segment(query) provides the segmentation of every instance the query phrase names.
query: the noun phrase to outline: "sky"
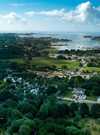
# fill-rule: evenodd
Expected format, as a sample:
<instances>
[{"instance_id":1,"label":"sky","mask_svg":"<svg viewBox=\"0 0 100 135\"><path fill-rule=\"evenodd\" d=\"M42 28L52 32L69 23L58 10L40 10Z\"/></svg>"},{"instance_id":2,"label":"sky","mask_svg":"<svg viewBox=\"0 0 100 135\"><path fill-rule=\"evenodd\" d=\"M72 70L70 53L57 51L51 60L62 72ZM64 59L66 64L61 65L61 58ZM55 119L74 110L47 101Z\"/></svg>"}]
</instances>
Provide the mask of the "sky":
<instances>
[{"instance_id":1,"label":"sky","mask_svg":"<svg viewBox=\"0 0 100 135\"><path fill-rule=\"evenodd\" d=\"M53 0L0 0L0 32L25 32L44 31L57 31L76 32L100 32L100 0Z\"/></svg>"}]
</instances>

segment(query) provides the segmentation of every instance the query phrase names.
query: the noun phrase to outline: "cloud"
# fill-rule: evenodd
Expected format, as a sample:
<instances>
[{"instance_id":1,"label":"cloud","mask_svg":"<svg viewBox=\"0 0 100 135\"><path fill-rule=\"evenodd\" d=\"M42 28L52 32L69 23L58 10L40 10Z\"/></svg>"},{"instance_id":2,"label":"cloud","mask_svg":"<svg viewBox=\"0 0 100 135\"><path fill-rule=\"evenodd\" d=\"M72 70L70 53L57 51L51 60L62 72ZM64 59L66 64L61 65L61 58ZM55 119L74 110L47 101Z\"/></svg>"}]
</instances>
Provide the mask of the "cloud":
<instances>
[{"instance_id":1,"label":"cloud","mask_svg":"<svg viewBox=\"0 0 100 135\"><path fill-rule=\"evenodd\" d=\"M53 17L57 16L55 17L60 17L64 16L65 12L65 9L59 9L61 10L53 9L55 10L47 11L42 11L37 14L42 15L44 15Z\"/></svg>"},{"instance_id":2,"label":"cloud","mask_svg":"<svg viewBox=\"0 0 100 135\"><path fill-rule=\"evenodd\" d=\"M98 23L96 24L100 23L100 7L95 7L91 4L92 3L88 1L84 3L82 3L79 5L73 10L65 11L67 10L63 9L57 10L57 9L46 11L36 11L38 12L34 11L29 11L25 13L26 15L31 17L35 15L41 16L39 15L51 17L56 17L60 18L59 17L64 20L68 22L79 23L96 23L94 24Z\"/></svg>"},{"instance_id":3,"label":"cloud","mask_svg":"<svg viewBox=\"0 0 100 135\"><path fill-rule=\"evenodd\" d=\"M30 11L26 12L23 14L18 14L14 12L13 12L6 14L0 14L0 22L5 22L10 24L11 22L11 24L16 23L20 23L18 22L23 23L28 22L29 18L28 18L29 16L31 20L32 19L36 16L40 16L53 17L51 18L55 19L55 17L59 19L60 20L61 20L72 23L81 23L94 24L98 24L96 25L100 24L100 6L96 7L95 7L90 3L92 2L87 1L87 2L79 4L74 10L70 10L68 11L64 9L59 9L58 11L58 9L39 11ZM18 6L17 3L12 4L15 6Z\"/></svg>"},{"instance_id":4,"label":"cloud","mask_svg":"<svg viewBox=\"0 0 100 135\"><path fill-rule=\"evenodd\" d=\"M26 21L26 19L20 15L18 15L18 14L14 12L11 12L7 14L0 14L0 23L10 24L21 23L25 23Z\"/></svg>"},{"instance_id":5,"label":"cloud","mask_svg":"<svg viewBox=\"0 0 100 135\"><path fill-rule=\"evenodd\" d=\"M88 1L84 3L82 3L77 6L72 10L60 9L45 10L39 11L29 11L22 13L12 12L3 14L2 12L0 15L0 30L6 29L5 30L9 29L8 30L10 31L11 30L25 30L29 31L35 29L41 30L55 29L59 30L60 29L76 29L77 31L78 27L80 29L94 29L98 30L98 26L100 26L100 6L96 7L95 7L91 4L92 3ZM11 6L18 6L20 5L16 3ZM79 25L76 25L77 24Z\"/></svg>"},{"instance_id":6,"label":"cloud","mask_svg":"<svg viewBox=\"0 0 100 135\"><path fill-rule=\"evenodd\" d=\"M55 10L45 11L37 11L39 12L34 11L30 11L25 13L27 16L31 17L35 15L40 15L47 16L51 17L49 16L53 17L57 16L55 17L60 17L64 16L65 12L65 9L59 9L61 10L53 9Z\"/></svg>"},{"instance_id":7,"label":"cloud","mask_svg":"<svg viewBox=\"0 0 100 135\"><path fill-rule=\"evenodd\" d=\"M75 10L69 12L64 15L64 19L68 21L76 22L87 23L100 23L100 10L97 8L93 6L92 5L89 1L84 3L83 3L77 6Z\"/></svg>"}]
</instances>

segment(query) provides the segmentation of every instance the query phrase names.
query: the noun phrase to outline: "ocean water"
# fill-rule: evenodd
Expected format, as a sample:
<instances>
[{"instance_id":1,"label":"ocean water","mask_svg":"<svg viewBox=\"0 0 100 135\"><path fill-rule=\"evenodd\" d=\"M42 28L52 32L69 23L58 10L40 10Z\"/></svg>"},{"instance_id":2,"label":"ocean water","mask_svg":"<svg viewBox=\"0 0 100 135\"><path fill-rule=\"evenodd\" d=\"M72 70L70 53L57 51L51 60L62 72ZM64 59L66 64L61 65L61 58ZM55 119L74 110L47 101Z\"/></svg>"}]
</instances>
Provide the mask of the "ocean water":
<instances>
[{"instance_id":1,"label":"ocean water","mask_svg":"<svg viewBox=\"0 0 100 135\"><path fill-rule=\"evenodd\" d=\"M97 48L95 49L100 49L100 40L93 40L90 38L84 38L84 36L88 36L86 35L94 37L96 36L100 36L100 35L99 31L97 34L96 32L92 33L83 33L67 32L34 32L36 33L32 33L28 35L20 34L18 35L23 37L25 36L26 38L26 36L41 37L49 37L61 39L68 39L72 41L68 42L58 42L52 46L56 48L59 50L64 50L68 49L69 50L74 49L78 50L76 49L84 50L89 49L93 49Z\"/></svg>"},{"instance_id":2,"label":"ocean water","mask_svg":"<svg viewBox=\"0 0 100 135\"><path fill-rule=\"evenodd\" d=\"M77 33L73 32L75 33L67 32L37 32L32 35L35 37L50 37L62 39L68 39L73 41L69 42L61 42L55 45L54 47L55 47L60 50L71 49L87 49L100 48L100 41L92 40L90 39L92 38L85 38L83 37L89 35L94 37L95 36L100 36L100 33Z\"/></svg>"}]
</instances>

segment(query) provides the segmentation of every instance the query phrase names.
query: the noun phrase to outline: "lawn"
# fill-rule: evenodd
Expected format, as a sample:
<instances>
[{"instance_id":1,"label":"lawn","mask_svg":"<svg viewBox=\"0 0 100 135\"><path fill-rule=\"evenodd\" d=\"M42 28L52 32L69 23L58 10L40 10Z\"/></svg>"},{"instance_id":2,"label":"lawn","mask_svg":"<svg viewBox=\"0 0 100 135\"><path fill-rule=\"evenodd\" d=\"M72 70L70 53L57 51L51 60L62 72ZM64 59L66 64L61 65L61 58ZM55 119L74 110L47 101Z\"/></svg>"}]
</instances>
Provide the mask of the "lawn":
<instances>
[{"instance_id":1,"label":"lawn","mask_svg":"<svg viewBox=\"0 0 100 135\"><path fill-rule=\"evenodd\" d=\"M85 72L93 73L94 72L100 73L100 67L96 68L98 67L86 67L82 68L82 71Z\"/></svg>"},{"instance_id":2,"label":"lawn","mask_svg":"<svg viewBox=\"0 0 100 135\"><path fill-rule=\"evenodd\" d=\"M31 69L33 70L37 70L42 71L44 69L48 69L52 70L50 69L54 70L58 69L73 70L71 71L78 69L80 64L79 61L65 60L58 59L46 57L33 57L33 59L29 61L25 59L20 58L16 59L12 59L4 60L1 61L2 64L0 66L0 70L4 70L9 67L9 65L15 64L15 62L18 66L19 67L24 67L22 66L26 65L27 69L29 65L31 65Z\"/></svg>"},{"instance_id":3,"label":"lawn","mask_svg":"<svg viewBox=\"0 0 100 135\"><path fill-rule=\"evenodd\" d=\"M91 100L96 101L97 99L97 97L95 96L87 96L87 100Z\"/></svg>"},{"instance_id":4,"label":"lawn","mask_svg":"<svg viewBox=\"0 0 100 135\"><path fill-rule=\"evenodd\" d=\"M35 57L34 59L33 57L32 63L33 65L44 66L56 66L58 68L62 68L64 65L66 69L73 69L71 70L79 68L79 62L77 61L65 60L61 60L50 58L39 57Z\"/></svg>"}]
</instances>

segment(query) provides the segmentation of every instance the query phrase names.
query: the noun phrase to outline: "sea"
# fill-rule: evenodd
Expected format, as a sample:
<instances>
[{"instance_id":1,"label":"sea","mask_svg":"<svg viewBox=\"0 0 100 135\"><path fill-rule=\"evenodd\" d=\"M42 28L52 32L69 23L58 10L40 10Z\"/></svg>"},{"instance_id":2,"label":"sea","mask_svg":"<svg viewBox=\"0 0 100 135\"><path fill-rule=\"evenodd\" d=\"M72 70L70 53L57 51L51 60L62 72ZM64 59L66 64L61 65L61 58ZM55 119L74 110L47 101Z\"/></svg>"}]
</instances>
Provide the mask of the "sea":
<instances>
[{"instance_id":1,"label":"sea","mask_svg":"<svg viewBox=\"0 0 100 135\"><path fill-rule=\"evenodd\" d=\"M72 41L68 42L66 41L60 42L58 42L53 45L53 47L57 48L59 50L66 50L66 49L70 50L74 49L76 50L81 49L79 50L94 49L100 49L100 40L93 40L90 38L86 38L83 36L91 36L93 37L100 36L100 35L99 31L97 34L97 32L91 33L93 32L89 33L86 33L82 32L84 33L80 32L82 33L77 32L79 33L73 32L36 32L31 34L33 35L31 36L36 37L49 37L61 39L67 39Z\"/></svg>"}]
</instances>

